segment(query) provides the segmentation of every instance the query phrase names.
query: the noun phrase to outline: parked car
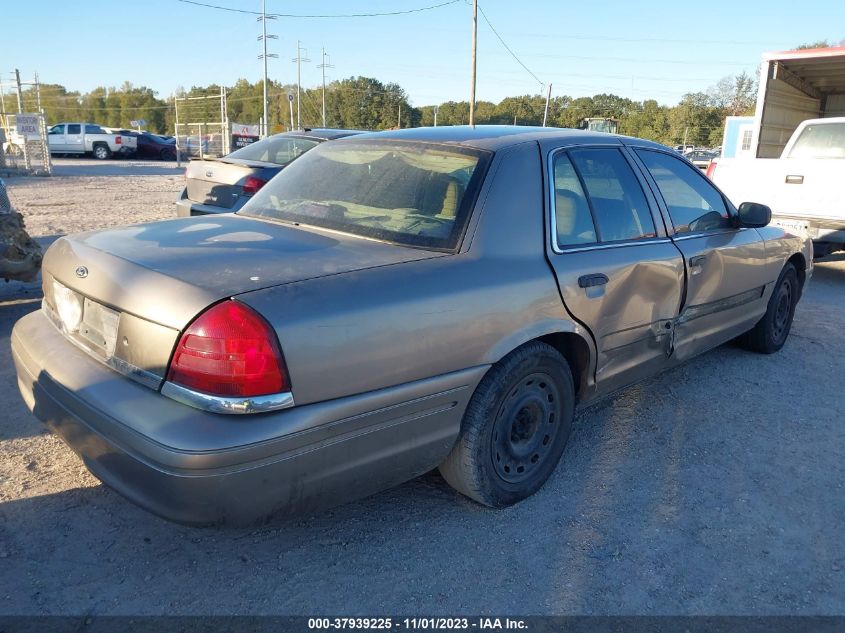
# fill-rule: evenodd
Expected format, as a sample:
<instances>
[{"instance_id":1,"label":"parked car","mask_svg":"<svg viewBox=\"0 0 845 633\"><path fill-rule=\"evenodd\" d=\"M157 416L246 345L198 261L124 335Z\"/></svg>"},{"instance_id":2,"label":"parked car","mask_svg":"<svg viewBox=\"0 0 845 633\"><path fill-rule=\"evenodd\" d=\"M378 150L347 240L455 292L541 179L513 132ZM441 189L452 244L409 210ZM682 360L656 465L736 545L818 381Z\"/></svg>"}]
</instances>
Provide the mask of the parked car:
<instances>
[{"instance_id":1,"label":"parked car","mask_svg":"<svg viewBox=\"0 0 845 633\"><path fill-rule=\"evenodd\" d=\"M723 158L713 164L708 174L734 201L751 196L768 204L773 210L775 224L814 241L816 256L824 256L832 252L845 249L845 195L841 181L845 156L845 117L806 120L798 126L784 148L780 158Z\"/></svg>"},{"instance_id":2,"label":"parked car","mask_svg":"<svg viewBox=\"0 0 845 633\"><path fill-rule=\"evenodd\" d=\"M707 170L711 163L718 155L718 153L712 150L695 150L685 154L684 156L697 167L703 170Z\"/></svg>"},{"instance_id":3,"label":"parked car","mask_svg":"<svg viewBox=\"0 0 845 633\"><path fill-rule=\"evenodd\" d=\"M176 160L176 146L175 139L167 140L164 137L147 132L135 132L128 130L120 130L121 135L131 136L135 139L137 146L134 156L147 159Z\"/></svg>"},{"instance_id":4,"label":"parked car","mask_svg":"<svg viewBox=\"0 0 845 633\"><path fill-rule=\"evenodd\" d=\"M518 127L479 126L422 128L356 136L318 145L280 172L236 214L171 220L62 237L45 253L43 308L17 321L11 339L19 386L29 409L76 451L95 475L134 502L170 519L188 523L244 522L274 511L305 511L379 491L437 467L451 486L482 504L498 507L516 503L538 490L556 467L570 433L575 408L737 337L747 349L772 354L785 344L798 300L813 271L810 244L768 223L770 210L756 203L733 206L705 176L676 153L649 141L582 131Z\"/></svg>"},{"instance_id":5,"label":"parked car","mask_svg":"<svg viewBox=\"0 0 845 633\"><path fill-rule=\"evenodd\" d=\"M89 123L60 123L48 128L48 143L51 154L68 154L91 155L98 159L103 160L110 158L113 154L124 155L132 155L136 150L135 139L130 136L106 132L100 125Z\"/></svg>"},{"instance_id":6,"label":"parked car","mask_svg":"<svg viewBox=\"0 0 845 633\"><path fill-rule=\"evenodd\" d=\"M304 131L281 133L264 139L237 150L220 159L190 160L185 173L186 185L176 203L176 215L183 216L234 212L241 208L253 195L290 162L322 142L361 133L360 131L335 129L309 129Z\"/></svg>"}]
</instances>

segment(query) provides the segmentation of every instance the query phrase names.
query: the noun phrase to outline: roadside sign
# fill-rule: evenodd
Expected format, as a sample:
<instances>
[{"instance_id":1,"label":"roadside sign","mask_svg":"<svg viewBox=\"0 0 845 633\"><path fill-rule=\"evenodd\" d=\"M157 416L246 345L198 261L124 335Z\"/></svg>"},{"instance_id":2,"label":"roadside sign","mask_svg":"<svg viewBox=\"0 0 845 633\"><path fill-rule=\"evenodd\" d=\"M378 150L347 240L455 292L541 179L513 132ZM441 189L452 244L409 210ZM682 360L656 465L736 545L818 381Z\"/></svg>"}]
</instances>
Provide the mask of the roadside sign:
<instances>
[{"instance_id":1,"label":"roadside sign","mask_svg":"<svg viewBox=\"0 0 845 633\"><path fill-rule=\"evenodd\" d=\"M258 125L232 123L231 130L231 146L232 150L239 149L259 140L260 134Z\"/></svg>"},{"instance_id":2,"label":"roadside sign","mask_svg":"<svg viewBox=\"0 0 845 633\"><path fill-rule=\"evenodd\" d=\"M40 114L17 114L15 117L16 130L18 134L24 137L28 140L35 140L40 139Z\"/></svg>"},{"instance_id":3,"label":"roadside sign","mask_svg":"<svg viewBox=\"0 0 845 633\"><path fill-rule=\"evenodd\" d=\"M289 93L288 96L288 98L289 102L293 102L294 98L294 95Z\"/></svg>"},{"instance_id":4,"label":"roadside sign","mask_svg":"<svg viewBox=\"0 0 845 633\"><path fill-rule=\"evenodd\" d=\"M146 125L147 121L143 119L140 119L136 120L130 120L130 126L133 127L142 127Z\"/></svg>"}]
</instances>

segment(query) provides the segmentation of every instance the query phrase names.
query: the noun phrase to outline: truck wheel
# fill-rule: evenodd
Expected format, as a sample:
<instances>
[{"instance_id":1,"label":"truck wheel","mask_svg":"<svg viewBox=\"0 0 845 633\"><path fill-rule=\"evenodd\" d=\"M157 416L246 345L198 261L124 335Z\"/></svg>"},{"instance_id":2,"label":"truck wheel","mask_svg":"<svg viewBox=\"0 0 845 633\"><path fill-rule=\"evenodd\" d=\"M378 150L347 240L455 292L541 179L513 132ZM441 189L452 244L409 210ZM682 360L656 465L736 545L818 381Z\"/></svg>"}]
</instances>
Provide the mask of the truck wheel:
<instances>
[{"instance_id":1,"label":"truck wheel","mask_svg":"<svg viewBox=\"0 0 845 633\"><path fill-rule=\"evenodd\" d=\"M787 263L781 273L767 307L767 311L752 329L737 338L737 343L743 348L760 353L770 354L779 351L785 343L790 331L800 291L796 269L792 263Z\"/></svg>"},{"instance_id":2,"label":"truck wheel","mask_svg":"<svg viewBox=\"0 0 845 633\"><path fill-rule=\"evenodd\" d=\"M575 395L572 375L566 359L551 346L540 342L532 342L519 348L494 365L483 378L472 397L465 413L459 437L449 456L439 467L441 474L453 488L480 503L492 507L503 507L519 502L537 491L554 471L568 439L573 419Z\"/></svg>"},{"instance_id":3,"label":"truck wheel","mask_svg":"<svg viewBox=\"0 0 845 633\"><path fill-rule=\"evenodd\" d=\"M96 159L100 160L104 160L110 158L111 152L107 145L98 144L93 147L93 154Z\"/></svg>"}]
</instances>

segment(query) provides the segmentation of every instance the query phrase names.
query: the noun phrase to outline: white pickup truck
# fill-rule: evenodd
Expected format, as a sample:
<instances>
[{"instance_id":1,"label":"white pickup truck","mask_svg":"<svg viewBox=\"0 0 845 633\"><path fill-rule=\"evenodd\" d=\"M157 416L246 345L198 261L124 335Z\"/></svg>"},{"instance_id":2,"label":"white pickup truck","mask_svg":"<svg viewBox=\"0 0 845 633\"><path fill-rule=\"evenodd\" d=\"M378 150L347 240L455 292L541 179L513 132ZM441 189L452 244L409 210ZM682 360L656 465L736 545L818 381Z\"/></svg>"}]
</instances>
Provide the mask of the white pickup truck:
<instances>
[{"instance_id":1,"label":"white pickup truck","mask_svg":"<svg viewBox=\"0 0 845 633\"><path fill-rule=\"evenodd\" d=\"M50 154L62 154L93 155L96 159L105 160L116 154L131 155L137 151L137 142L135 138L119 134L109 133L100 126L92 123L59 123L49 128L48 135Z\"/></svg>"},{"instance_id":2,"label":"white pickup truck","mask_svg":"<svg viewBox=\"0 0 845 633\"><path fill-rule=\"evenodd\" d=\"M845 117L804 120L794 132L784 148L780 158L723 158L712 164L707 174L735 204L750 200L765 204L773 210L772 223L800 235L809 237L813 240L816 256L823 256L835 251L845 249L845 188L842 180L845 175Z\"/></svg>"}]
</instances>

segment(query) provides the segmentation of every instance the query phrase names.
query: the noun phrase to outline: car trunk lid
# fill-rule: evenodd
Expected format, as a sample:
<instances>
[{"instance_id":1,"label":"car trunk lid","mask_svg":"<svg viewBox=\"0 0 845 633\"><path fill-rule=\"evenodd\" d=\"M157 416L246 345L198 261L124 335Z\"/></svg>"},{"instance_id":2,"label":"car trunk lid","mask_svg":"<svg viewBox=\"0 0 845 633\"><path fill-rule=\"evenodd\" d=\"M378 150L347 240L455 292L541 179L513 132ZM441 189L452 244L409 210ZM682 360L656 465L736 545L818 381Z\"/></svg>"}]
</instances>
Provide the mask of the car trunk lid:
<instances>
[{"instance_id":1,"label":"car trunk lid","mask_svg":"<svg viewBox=\"0 0 845 633\"><path fill-rule=\"evenodd\" d=\"M330 275L440 256L441 252L404 247L323 230L228 214L223 216L183 218L65 237L56 241L44 257L44 270L63 285L118 312L125 312L172 329L181 330L201 311L214 302L258 289Z\"/></svg>"},{"instance_id":2,"label":"car trunk lid","mask_svg":"<svg viewBox=\"0 0 845 633\"><path fill-rule=\"evenodd\" d=\"M247 178L253 176L265 181L272 177L280 167L271 163L265 163L258 161L239 161L191 160L186 170L186 185L188 198L195 202L227 209L233 208L240 197L245 194L244 185Z\"/></svg>"}]
</instances>

